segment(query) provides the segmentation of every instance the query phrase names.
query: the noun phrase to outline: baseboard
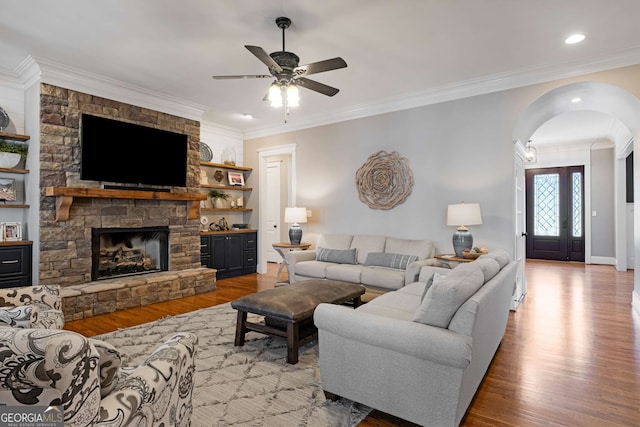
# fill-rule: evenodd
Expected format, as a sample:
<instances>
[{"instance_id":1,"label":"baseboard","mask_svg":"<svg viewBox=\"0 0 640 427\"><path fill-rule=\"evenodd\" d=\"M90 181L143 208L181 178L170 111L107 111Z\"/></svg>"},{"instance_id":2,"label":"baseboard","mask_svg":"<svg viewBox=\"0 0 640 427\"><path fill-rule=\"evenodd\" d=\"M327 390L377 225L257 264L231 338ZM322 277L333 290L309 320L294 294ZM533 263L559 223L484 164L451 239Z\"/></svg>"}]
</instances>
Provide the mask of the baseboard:
<instances>
[{"instance_id":1,"label":"baseboard","mask_svg":"<svg viewBox=\"0 0 640 427\"><path fill-rule=\"evenodd\" d=\"M614 266L616 265L616 261L614 257L607 257L593 256L592 255L590 264L615 265Z\"/></svg>"},{"instance_id":2,"label":"baseboard","mask_svg":"<svg viewBox=\"0 0 640 427\"><path fill-rule=\"evenodd\" d=\"M632 308L636 315L640 316L640 294L634 290L632 294Z\"/></svg>"}]
</instances>

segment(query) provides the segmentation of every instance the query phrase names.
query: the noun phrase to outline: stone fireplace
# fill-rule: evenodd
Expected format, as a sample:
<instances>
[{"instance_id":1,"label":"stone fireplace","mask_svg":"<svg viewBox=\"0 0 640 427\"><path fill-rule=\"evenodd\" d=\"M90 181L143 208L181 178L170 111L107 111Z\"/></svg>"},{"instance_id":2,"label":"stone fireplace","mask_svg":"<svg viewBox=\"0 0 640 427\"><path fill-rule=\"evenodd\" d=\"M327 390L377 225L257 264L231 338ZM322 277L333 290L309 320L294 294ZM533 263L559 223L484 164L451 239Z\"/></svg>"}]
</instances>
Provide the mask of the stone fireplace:
<instances>
[{"instance_id":1,"label":"stone fireplace","mask_svg":"<svg viewBox=\"0 0 640 427\"><path fill-rule=\"evenodd\" d=\"M141 228L92 228L92 281L164 271L168 271L168 245L169 227L143 227Z\"/></svg>"},{"instance_id":2,"label":"stone fireplace","mask_svg":"<svg viewBox=\"0 0 640 427\"><path fill-rule=\"evenodd\" d=\"M39 285L61 285L66 320L75 320L113 311L189 296L215 289L215 270L202 268L200 261L199 219L190 213L190 204L179 197L199 193L200 160L200 123L196 121L43 83L40 98L40 206ZM101 189L110 183L80 180L81 143L80 120L82 112L184 134L188 137L186 187L163 187L153 191L167 191L176 198L154 197L147 199L129 197L121 194L116 197L88 195L71 199L51 197L46 194L47 189L55 188L88 190ZM121 239L123 244L114 248L103 248L105 252L123 250L112 255L111 260L94 260L94 237L98 230L112 230L113 234L108 238L112 243ZM139 233L135 230L163 230L167 236L148 246L135 241L125 233ZM99 262L109 266L107 277L99 277ZM66 207L68 214L61 218L56 210L70 201ZM109 277L111 266L123 273L115 277ZM147 274L141 274L140 268L131 266L140 263ZM141 159L141 167L154 167ZM151 266L150 258L155 258L155 266Z\"/></svg>"}]
</instances>

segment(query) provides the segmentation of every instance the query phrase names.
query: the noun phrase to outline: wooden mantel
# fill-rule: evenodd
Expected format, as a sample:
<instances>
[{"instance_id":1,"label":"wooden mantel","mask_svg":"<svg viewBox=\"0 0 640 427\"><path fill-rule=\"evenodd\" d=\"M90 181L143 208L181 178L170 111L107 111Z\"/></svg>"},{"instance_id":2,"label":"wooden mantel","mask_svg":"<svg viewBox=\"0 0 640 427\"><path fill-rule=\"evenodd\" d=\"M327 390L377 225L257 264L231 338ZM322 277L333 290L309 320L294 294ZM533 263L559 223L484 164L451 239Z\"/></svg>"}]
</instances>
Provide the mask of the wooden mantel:
<instances>
[{"instance_id":1,"label":"wooden mantel","mask_svg":"<svg viewBox=\"0 0 640 427\"><path fill-rule=\"evenodd\" d=\"M128 199L151 200L180 201L185 201L190 202L188 217L190 219L196 219L199 215L199 202L206 199L206 194L190 193L182 193L160 192L136 190L109 189L87 188L62 187L45 187L45 195L56 197L56 221L67 221L69 218L69 212L74 197L87 198L105 198Z\"/></svg>"}]
</instances>

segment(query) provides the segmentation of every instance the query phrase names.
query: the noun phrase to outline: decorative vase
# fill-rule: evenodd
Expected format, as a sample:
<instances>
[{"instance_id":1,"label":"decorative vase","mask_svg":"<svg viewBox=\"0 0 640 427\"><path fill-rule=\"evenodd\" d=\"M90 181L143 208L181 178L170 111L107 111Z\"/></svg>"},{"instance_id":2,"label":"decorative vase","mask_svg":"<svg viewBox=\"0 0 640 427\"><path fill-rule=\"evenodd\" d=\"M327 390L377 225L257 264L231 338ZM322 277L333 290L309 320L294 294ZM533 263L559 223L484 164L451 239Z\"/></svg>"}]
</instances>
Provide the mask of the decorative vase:
<instances>
[{"instance_id":1,"label":"decorative vase","mask_svg":"<svg viewBox=\"0 0 640 427\"><path fill-rule=\"evenodd\" d=\"M226 207L225 204L225 200L221 198L215 198L214 201L214 207L220 209L222 209Z\"/></svg>"},{"instance_id":2,"label":"decorative vase","mask_svg":"<svg viewBox=\"0 0 640 427\"><path fill-rule=\"evenodd\" d=\"M6 152L0 152L0 168L12 168L16 167L19 163L21 159L21 155L16 153Z\"/></svg>"}]
</instances>

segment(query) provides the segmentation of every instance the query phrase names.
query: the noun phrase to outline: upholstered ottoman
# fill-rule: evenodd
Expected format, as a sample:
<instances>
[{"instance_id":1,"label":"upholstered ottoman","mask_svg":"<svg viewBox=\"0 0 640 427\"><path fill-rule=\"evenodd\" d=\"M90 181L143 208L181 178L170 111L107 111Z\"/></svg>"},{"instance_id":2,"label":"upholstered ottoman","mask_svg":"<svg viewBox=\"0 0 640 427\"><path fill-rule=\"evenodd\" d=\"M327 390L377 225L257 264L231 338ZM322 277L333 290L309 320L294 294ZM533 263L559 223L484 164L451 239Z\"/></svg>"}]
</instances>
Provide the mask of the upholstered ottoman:
<instances>
[{"instance_id":1,"label":"upholstered ottoman","mask_svg":"<svg viewBox=\"0 0 640 427\"><path fill-rule=\"evenodd\" d=\"M363 286L339 281L319 280L306 280L291 285L259 292L238 299L232 302L231 306L238 311L235 341L235 346L243 346L245 341L245 335L249 330L265 334L283 337L287 339L287 362L295 365L298 361L298 352L299 346L306 344L317 337L317 330L313 324L313 314L317 306L321 303L344 304L350 302L354 308L361 304L361 296L366 291ZM264 316L265 324L254 323L247 321L247 313L251 313Z\"/></svg>"}]
</instances>

